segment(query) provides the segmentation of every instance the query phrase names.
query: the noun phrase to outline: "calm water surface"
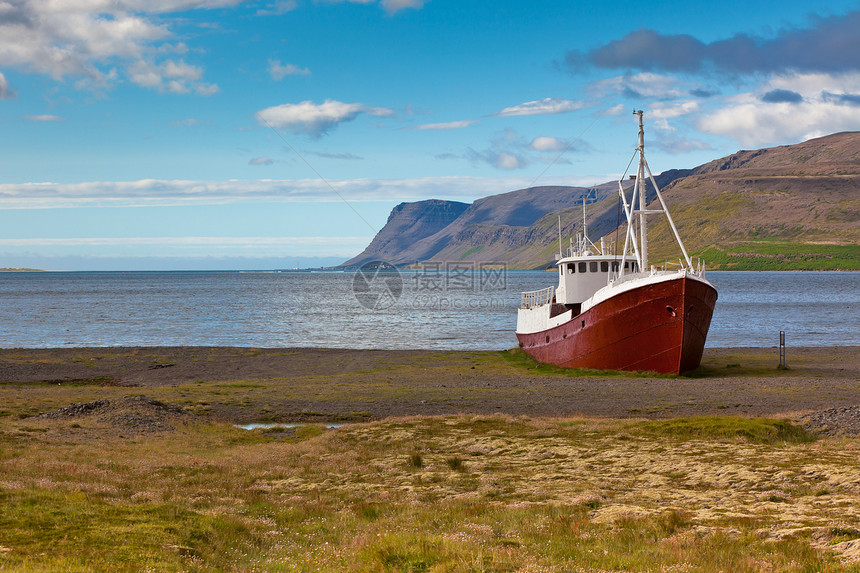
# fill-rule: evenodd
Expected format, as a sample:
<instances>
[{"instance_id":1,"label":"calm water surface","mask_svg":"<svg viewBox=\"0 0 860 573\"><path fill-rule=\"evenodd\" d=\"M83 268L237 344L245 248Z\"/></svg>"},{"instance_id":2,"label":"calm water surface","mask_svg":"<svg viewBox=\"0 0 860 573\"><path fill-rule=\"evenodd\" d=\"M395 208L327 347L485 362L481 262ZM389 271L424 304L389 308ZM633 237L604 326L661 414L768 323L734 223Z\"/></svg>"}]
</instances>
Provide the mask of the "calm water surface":
<instances>
[{"instance_id":1,"label":"calm water surface","mask_svg":"<svg viewBox=\"0 0 860 573\"><path fill-rule=\"evenodd\" d=\"M433 275L414 273L398 275L403 287L396 302L359 289L361 301L354 296L355 276L351 273L131 272L79 273L0 273L0 347L123 346L186 345L280 347L334 347L400 349L503 349L517 346L514 331L520 291L540 289L555 282L555 273L511 271L487 281L476 271L470 275ZM788 346L860 345L860 273L711 273L707 276L720 293L707 345L711 347L742 346L775 346L779 330L785 330ZM382 309L372 311L358 303L369 301Z\"/></svg>"}]
</instances>

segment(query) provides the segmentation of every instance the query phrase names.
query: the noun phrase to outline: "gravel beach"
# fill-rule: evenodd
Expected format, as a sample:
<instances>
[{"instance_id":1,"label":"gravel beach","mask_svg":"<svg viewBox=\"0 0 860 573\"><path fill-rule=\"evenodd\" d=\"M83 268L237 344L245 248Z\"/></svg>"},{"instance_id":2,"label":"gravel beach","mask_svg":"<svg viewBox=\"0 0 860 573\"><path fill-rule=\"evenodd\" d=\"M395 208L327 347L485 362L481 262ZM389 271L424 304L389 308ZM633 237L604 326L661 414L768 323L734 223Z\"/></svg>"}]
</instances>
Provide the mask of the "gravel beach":
<instances>
[{"instance_id":1,"label":"gravel beach","mask_svg":"<svg viewBox=\"0 0 860 573\"><path fill-rule=\"evenodd\" d=\"M860 347L788 348L786 370L779 370L777 348L729 348L707 349L700 369L687 376L667 377L588 372L564 372L538 367L512 352L457 352L324 349L270 349L206 347L145 347L131 348L0 349L0 394L21 397L30 389L33 414L87 400L143 396L183 405L215 418L236 422L364 421L399 416L468 413L561 417L660 418L700 415L773 416L807 420L828 432L860 431Z\"/></svg>"}]
</instances>

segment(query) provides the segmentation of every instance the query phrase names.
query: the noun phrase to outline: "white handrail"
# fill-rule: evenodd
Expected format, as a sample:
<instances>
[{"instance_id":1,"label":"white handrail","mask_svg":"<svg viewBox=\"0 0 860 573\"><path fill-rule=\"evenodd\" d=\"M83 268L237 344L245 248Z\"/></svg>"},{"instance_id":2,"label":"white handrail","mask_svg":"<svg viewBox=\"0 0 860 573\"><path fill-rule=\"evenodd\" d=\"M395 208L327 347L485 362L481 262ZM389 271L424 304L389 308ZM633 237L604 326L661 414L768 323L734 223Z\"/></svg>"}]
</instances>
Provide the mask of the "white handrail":
<instances>
[{"instance_id":1,"label":"white handrail","mask_svg":"<svg viewBox=\"0 0 860 573\"><path fill-rule=\"evenodd\" d=\"M540 290L524 292L521 293L521 303L520 308L532 308L546 304L552 301L554 294L555 286L551 286Z\"/></svg>"}]
</instances>

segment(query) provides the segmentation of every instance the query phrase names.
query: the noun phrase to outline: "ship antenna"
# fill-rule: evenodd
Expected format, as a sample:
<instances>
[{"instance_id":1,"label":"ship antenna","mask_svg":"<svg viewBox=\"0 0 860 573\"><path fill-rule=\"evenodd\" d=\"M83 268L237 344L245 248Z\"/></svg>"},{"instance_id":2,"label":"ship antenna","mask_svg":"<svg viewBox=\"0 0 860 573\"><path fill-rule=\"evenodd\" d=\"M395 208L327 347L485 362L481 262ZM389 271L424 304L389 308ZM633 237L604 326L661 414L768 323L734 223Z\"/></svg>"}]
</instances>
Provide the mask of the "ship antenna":
<instances>
[{"instance_id":1,"label":"ship antenna","mask_svg":"<svg viewBox=\"0 0 860 573\"><path fill-rule=\"evenodd\" d=\"M559 259L563 258L564 257L562 244L561 221L560 215L559 213L558 220L558 229L559 251Z\"/></svg>"},{"instance_id":2,"label":"ship antenna","mask_svg":"<svg viewBox=\"0 0 860 573\"><path fill-rule=\"evenodd\" d=\"M583 234L586 240L588 240L587 234L586 211L586 198L584 195L582 198L582 205L583 227Z\"/></svg>"}]
</instances>

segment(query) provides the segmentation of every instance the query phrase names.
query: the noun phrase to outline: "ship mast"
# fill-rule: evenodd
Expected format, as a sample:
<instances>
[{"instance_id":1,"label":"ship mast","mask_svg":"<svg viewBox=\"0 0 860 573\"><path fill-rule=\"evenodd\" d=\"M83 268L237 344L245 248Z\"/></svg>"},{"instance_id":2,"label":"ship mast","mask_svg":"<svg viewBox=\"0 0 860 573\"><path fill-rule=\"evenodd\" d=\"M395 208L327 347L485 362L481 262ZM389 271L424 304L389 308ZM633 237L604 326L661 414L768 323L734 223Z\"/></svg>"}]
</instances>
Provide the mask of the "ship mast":
<instances>
[{"instance_id":1,"label":"ship mast","mask_svg":"<svg viewBox=\"0 0 860 573\"><path fill-rule=\"evenodd\" d=\"M642 109L633 112L638 118L639 129L638 134L638 153L639 157L638 170L635 184L638 188L639 192L639 221L641 244L640 252L641 258L641 269L645 271L648 267L647 233L646 190L645 168L644 147L644 136L643 113Z\"/></svg>"},{"instance_id":2,"label":"ship mast","mask_svg":"<svg viewBox=\"0 0 860 573\"><path fill-rule=\"evenodd\" d=\"M622 263L626 257L628 245L632 243L641 273L648 270L647 229L646 216L652 214L664 214L685 260L681 265L689 271L694 271L693 263L684 246L658 186L644 156L644 140L643 111L636 109L633 113L638 116L639 128L638 146L635 153L639 155L638 172L636 176L630 203L628 204L623 185L623 177L618 183L620 196L628 223L624 249L622 256ZM660 207L650 210L646 208L646 175L653 185ZM635 214L639 214L639 229L641 240L637 241L635 219ZM637 190L640 204L636 205Z\"/></svg>"}]
</instances>

